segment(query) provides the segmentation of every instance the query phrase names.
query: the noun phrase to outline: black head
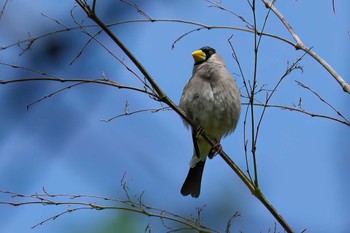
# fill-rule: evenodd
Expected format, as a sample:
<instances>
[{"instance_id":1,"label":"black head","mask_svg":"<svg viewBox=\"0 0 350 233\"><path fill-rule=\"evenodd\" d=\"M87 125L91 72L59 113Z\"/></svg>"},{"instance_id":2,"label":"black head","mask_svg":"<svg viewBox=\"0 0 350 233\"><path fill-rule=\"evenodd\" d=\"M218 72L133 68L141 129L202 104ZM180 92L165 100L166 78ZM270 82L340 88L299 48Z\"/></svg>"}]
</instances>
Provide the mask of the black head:
<instances>
[{"instance_id":1,"label":"black head","mask_svg":"<svg viewBox=\"0 0 350 233\"><path fill-rule=\"evenodd\" d=\"M202 50L206 55L206 60L208 60L212 55L216 53L215 49L208 46L205 46L199 49Z\"/></svg>"},{"instance_id":2,"label":"black head","mask_svg":"<svg viewBox=\"0 0 350 233\"><path fill-rule=\"evenodd\" d=\"M195 65L198 65L208 60L212 55L216 53L215 49L212 48L208 46L207 46L200 48L200 49L193 52L192 55L195 61Z\"/></svg>"}]
</instances>

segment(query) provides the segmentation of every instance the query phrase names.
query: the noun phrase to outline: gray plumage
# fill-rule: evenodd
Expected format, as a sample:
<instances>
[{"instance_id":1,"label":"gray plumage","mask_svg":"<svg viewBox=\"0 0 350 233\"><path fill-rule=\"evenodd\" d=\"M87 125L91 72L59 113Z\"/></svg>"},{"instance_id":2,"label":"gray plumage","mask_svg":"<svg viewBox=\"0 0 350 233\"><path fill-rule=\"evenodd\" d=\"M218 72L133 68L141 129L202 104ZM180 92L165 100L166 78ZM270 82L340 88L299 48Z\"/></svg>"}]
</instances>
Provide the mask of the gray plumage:
<instances>
[{"instance_id":1,"label":"gray plumage","mask_svg":"<svg viewBox=\"0 0 350 233\"><path fill-rule=\"evenodd\" d=\"M213 49L209 47L204 47L192 53L195 60L195 64L193 68L192 76L184 88L180 101L179 106L195 124L201 126L206 133L214 140L219 143L222 138L233 132L236 127L240 114L240 95L235 81L227 70L225 63L219 54ZM187 197L190 193L192 197L198 197L200 193L201 180L204 167L207 156L212 157L211 153L212 147L201 137L194 137L194 143L198 145L199 158L196 154L196 149L194 149L193 156L190 163L190 169L187 177L180 192ZM188 128L189 126L184 120L184 123Z\"/></svg>"}]
</instances>

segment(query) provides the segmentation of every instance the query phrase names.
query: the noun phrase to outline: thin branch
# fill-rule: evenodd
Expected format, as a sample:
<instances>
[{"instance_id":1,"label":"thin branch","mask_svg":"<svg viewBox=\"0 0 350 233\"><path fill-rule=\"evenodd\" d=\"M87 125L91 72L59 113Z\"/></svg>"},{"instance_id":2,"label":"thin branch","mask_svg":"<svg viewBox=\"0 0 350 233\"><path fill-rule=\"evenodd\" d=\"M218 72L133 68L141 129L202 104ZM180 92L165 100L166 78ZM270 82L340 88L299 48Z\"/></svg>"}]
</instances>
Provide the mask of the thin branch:
<instances>
[{"instance_id":1,"label":"thin branch","mask_svg":"<svg viewBox=\"0 0 350 233\"><path fill-rule=\"evenodd\" d=\"M300 49L306 52L319 63L327 70L340 85L343 89L343 91L349 93L350 95L350 84L347 83L326 61L319 56L310 48L306 47L302 41L296 33L292 27L285 18L278 10L274 5L273 3L268 0L262 0L267 8L271 9L274 13L277 16L287 29L296 42L295 49Z\"/></svg>"},{"instance_id":2,"label":"thin branch","mask_svg":"<svg viewBox=\"0 0 350 233\"><path fill-rule=\"evenodd\" d=\"M34 105L40 102L57 94L61 92L72 88L79 85L84 84L86 83L80 82L73 84L66 87L60 89L45 96L27 105L27 109L28 111L30 107L31 108Z\"/></svg>"},{"instance_id":3,"label":"thin branch","mask_svg":"<svg viewBox=\"0 0 350 233\"><path fill-rule=\"evenodd\" d=\"M223 7L216 2L210 1L211 0L206 0L207 2L211 4L210 7L214 7L226 12L227 12L233 15L239 19L244 23L246 23L248 28L252 30L254 29L254 26L249 22L241 15L237 14L237 13L230 10L224 7Z\"/></svg>"},{"instance_id":4,"label":"thin branch","mask_svg":"<svg viewBox=\"0 0 350 233\"><path fill-rule=\"evenodd\" d=\"M57 24L63 27L64 29L64 31L70 31L70 28L58 20L47 15L43 13L41 13L42 16L51 20Z\"/></svg>"},{"instance_id":5,"label":"thin branch","mask_svg":"<svg viewBox=\"0 0 350 233\"><path fill-rule=\"evenodd\" d=\"M275 14L281 21L290 33L297 44L296 45L296 49L299 49L303 47L304 45L300 38L299 37L295 32L291 25L289 23L284 17L276 8L274 5L274 1L276 0L272 0L272 2L271 2L268 0L262 0L267 8L273 11Z\"/></svg>"},{"instance_id":6,"label":"thin branch","mask_svg":"<svg viewBox=\"0 0 350 233\"><path fill-rule=\"evenodd\" d=\"M149 86L147 82L143 79L131 68L126 64L124 60L118 57L108 48L101 42L95 37L104 31L102 29L98 31L95 35L91 35L86 29L86 28L76 21L73 15L72 16L73 18L75 23L78 25L81 31L90 37L90 40L94 40L96 42L104 49L115 59L121 64L135 77L143 84L145 90L149 90L151 92L156 95L156 94L152 87Z\"/></svg>"},{"instance_id":7,"label":"thin branch","mask_svg":"<svg viewBox=\"0 0 350 233\"><path fill-rule=\"evenodd\" d=\"M1 62L0 60L0 65L7 66L15 69L19 69L31 72L32 73L43 76L52 77L50 78L55 78L55 76L49 73L41 71L35 70L35 69L23 66L21 66L4 62ZM5 82L1 80L0 80L0 84L7 84L2 82ZM7 82L13 82L16 80L10 80Z\"/></svg>"},{"instance_id":8,"label":"thin branch","mask_svg":"<svg viewBox=\"0 0 350 233\"><path fill-rule=\"evenodd\" d=\"M226 228L225 233L230 233L231 226L234 219L241 216L239 212L236 211L230 218L227 223L227 224Z\"/></svg>"},{"instance_id":9,"label":"thin branch","mask_svg":"<svg viewBox=\"0 0 350 233\"><path fill-rule=\"evenodd\" d=\"M121 89L127 89L147 94L152 97L156 99L159 98L153 93L151 93L146 90L138 88L131 86L125 86L108 79L96 79L92 80L84 79L64 79L56 77L48 78L50 77L35 77L33 78L20 79L10 80L0 80L0 84L5 85L5 84L16 83L28 82L37 81L49 81L65 83L66 82L73 82L82 84L85 83L91 83L105 85L112 86ZM64 88L64 89L68 89L69 87L68 88Z\"/></svg>"},{"instance_id":10,"label":"thin branch","mask_svg":"<svg viewBox=\"0 0 350 233\"><path fill-rule=\"evenodd\" d=\"M302 87L306 89L316 96L318 99L332 109L338 116L342 118L347 125L350 125L350 121L346 118L333 106L323 98L316 92L309 87L302 83L298 81L296 81L297 84ZM341 122L343 121L338 121Z\"/></svg>"},{"instance_id":11,"label":"thin branch","mask_svg":"<svg viewBox=\"0 0 350 233\"><path fill-rule=\"evenodd\" d=\"M265 102L265 106L269 103L272 97L283 80L293 71L297 69L301 69L300 65L299 67L299 63L303 58L303 57L307 54L305 53L300 57L289 67L287 69L285 72L278 81L272 90L270 94L267 94L267 97ZM261 114L260 118L257 125L255 138L257 139L259 134L261 125L266 111L266 107L265 107L264 107Z\"/></svg>"},{"instance_id":12,"label":"thin branch","mask_svg":"<svg viewBox=\"0 0 350 233\"><path fill-rule=\"evenodd\" d=\"M105 122L109 122L116 119L121 117L133 115L135 114L147 112L156 113L160 111L172 110L171 109L170 107L150 108L142 109L131 111L130 112L128 102L126 102L124 110L124 113L122 113L113 117L104 119L101 119L101 121Z\"/></svg>"},{"instance_id":13,"label":"thin branch","mask_svg":"<svg viewBox=\"0 0 350 233\"><path fill-rule=\"evenodd\" d=\"M298 107L294 107L284 106L276 104L275 104L256 103L255 102L255 106L270 108L278 108L282 110L288 110L293 112L297 112L305 114L311 117L321 118L330 120L335 121L350 127L350 124L348 120L347 119L343 120L333 117L322 114L315 113L307 111ZM242 103L242 105L247 105L250 103Z\"/></svg>"},{"instance_id":14,"label":"thin branch","mask_svg":"<svg viewBox=\"0 0 350 233\"><path fill-rule=\"evenodd\" d=\"M97 32L94 35L88 34L90 37L88 40L80 50L78 54L75 57L69 64L69 65L73 65L73 64L83 53L87 47L96 37L98 35L103 31L101 30Z\"/></svg>"},{"instance_id":15,"label":"thin branch","mask_svg":"<svg viewBox=\"0 0 350 233\"><path fill-rule=\"evenodd\" d=\"M243 129L244 147L244 151L246 167L246 171L249 178L252 183L254 182L250 173L249 167L248 152L248 146L247 148L248 142L246 130L247 128L247 118L249 110L249 105L250 107L249 103L248 106L246 109L244 116ZM239 69L240 73L247 96L251 95L250 94L248 88L248 87L244 73L237 54L234 48L232 40L233 39L233 35L231 35L228 40L228 42L231 48L232 54L232 56L237 65Z\"/></svg>"},{"instance_id":16,"label":"thin branch","mask_svg":"<svg viewBox=\"0 0 350 233\"><path fill-rule=\"evenodd\" d=\"M258 53L260 46L260 40L261 36L260 36L256 33L254 33L254 61L253 80L253 84L250 89L249 101L250 103L249 108L250 106L251 128L251 151L253 159L254 177L254 184L258 190L259 188L258 177L257 166L256 155L257 141L255 130L256 130L255 125L255 114L254 103L256 91L257 83L258 58L259 53ZM253 1L251 5L251 9L253 14L254 29L257 30L256 6L256 1L254 0Z\"/></svg>"},{"instance_id":17,"label":"thin branch","mask_svg":"<svg viewBox=\"0 0 350 233\"><path fill-rule=\"evenodd\" d=\"M122 2L130 6L136 10L137 12L138 13L143 16L150 21L152 21L152 17L149 16L146 12L141 9L135 4L125 0L119 0Z\"/></svg>"},{"instance_id":18,"label":"thin branch","mask_svg":"<svg viewBox=\"0 0 350 233\"><path fill-rule=\"evenodd\" d=\"M84 3L84 2L80 0L76 0L76 2L84 11L91 20L92 20L103 29L103 30L116 44L126 55L134 64L138 69L144 76L145 78L150 84L155 91L159 100L165 103L181 116L185 120L190 123L190 121L186 115L174 102L170 100L154 80L148 72L138 60L127 48L119 39L95 14L95 13L90 10L89 6Z\"/></svg>"},{"instance_id":19,"label":"thin branch","mask_svg":"<svg viewBox=\"0 0 350 233\"><path fill-rule=\"evenodd\" d=\"M114 198L84 194L54 194L48 193L44 187L42 193L28 194L22 194L5 190L0 190L0 193L11 196L9 198L15 198L20 200L12 201L0 201L0 205L22 206L27 205L59 206L65 206L67 209L47 218L32 226L32 228L35 228L60 217L67 214L82 210L119 210L133 212L145 215L149 217L160 219L163 223L165 220L178 223L185 227L182 229L189 229L203 232L219 232L215 230L200 224L197 219L189 218L184 217L175 213L155 208L145 204L142 199L142 195L135 195L135 199L131 199L130 195L126 189L125 190L127 194L127 200L122 200ZM122 181L123 189L126 187L125 181ZM25 201L19 201L23 199Z\"/></svg>"},{"instance_id":20,"label":"thin branch","mask_svg":"<svg viewBox=\"0 0 350 233\"><path fill-rule=\"evenodd\" d=\"M5 1L0 11L0 21L2 17L3 16L7 5L9 1L10 0L5 0Z\"/></svg>"}]
</instances>

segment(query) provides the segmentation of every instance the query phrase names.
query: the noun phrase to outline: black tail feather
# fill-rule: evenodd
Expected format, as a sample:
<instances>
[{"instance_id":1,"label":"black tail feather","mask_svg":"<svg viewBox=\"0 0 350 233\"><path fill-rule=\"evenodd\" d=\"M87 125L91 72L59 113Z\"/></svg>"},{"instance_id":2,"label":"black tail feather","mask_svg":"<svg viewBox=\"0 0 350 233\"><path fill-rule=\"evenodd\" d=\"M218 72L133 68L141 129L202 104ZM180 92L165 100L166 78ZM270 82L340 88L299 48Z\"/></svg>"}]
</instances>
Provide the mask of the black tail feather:
<instances>
[{"instance_id":1,"label":"black tail feather","mask_svg":"<svg viewBox=\"0 0 350 233\"><path fill-rule=\"evenodd\" d=\"M185 181L181 189L181 194L185 196L191 194L192 197L198 198L200 194L201 184L202 176L205 163L205 161L199 161L195 166L195 167L189 169L189 171Z\"/></svg>"}]
</instances>

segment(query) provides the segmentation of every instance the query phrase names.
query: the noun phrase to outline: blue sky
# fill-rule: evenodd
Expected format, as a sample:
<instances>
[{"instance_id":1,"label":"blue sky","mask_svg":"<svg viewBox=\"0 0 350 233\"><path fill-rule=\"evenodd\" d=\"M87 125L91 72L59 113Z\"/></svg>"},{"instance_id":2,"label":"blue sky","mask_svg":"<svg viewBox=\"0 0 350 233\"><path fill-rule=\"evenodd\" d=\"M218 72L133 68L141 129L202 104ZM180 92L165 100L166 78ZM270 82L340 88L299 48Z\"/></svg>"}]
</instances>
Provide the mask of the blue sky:
<instances>
[{"instance_id":1,"label":"blue sky","mask_svg":"<svg viewBox=\"0 0 350 233\"><path fill-rule=\"evenodd\" d=\"M275 225L271 215L218 156L208 162L204 171L201 196L197 199L181 196L179 191L187 172L192 150L191 135L174 112L142 113L117 119L107 123L100 120L123 113L126 100L130 111L148 108L158 108L160 104L141 94L99 85L82 85L65 91L34 105L27 111L27 105L63 87L61 83L44 82L2 85L0 93L0 189L29 194L41 192L43 186L49 193L86 194L125 198L120 182L125 172L131 194L142 194L146 204L188 216L196 212L195 208L206 205L202 214L202 222L223 232L227 221L236 210L242 215L233 221L232 232L266 232ZM348 127L333 121L310 117L300 113L277 109L268 109L264 118L257 147L257 155L260 189L296 232L345 232L349 229L348 212L350 207L347 194L350 190L348 144L350 135ZM253 35L233 30L204 30L187 35L172 48L172 43L180 36L195 27L183 23L131 23L112 27L113 31L138 58L160 86L174 102L178 102L184 86L191 74L193 63L191 52L205 45L212 46L222 55L243 94L244 89L237 65L232 58L228 38L233 34L233 42L247 79L252 78L254 68ZM68 64L75 58L90 37L77 30L58 34L36 41L30 50L20 56L21 51L16 45L0 52L0 62L15 64L54 74L62 78L80 78L95 79L103 76L125 85L143 86L105 50L92 42L72 65ZM350 6L348 1L336 1L336 11L334 15L330 0L322 3L311 1L278 2L276 6L284 14L304 43L330 63L348 83L350 75L349 62L350 21L347 10ZM0 223L4 232L100 232L126 214L115 211L81 211L64 216L31 230L30 227L51 216L65 210L65 207L31 206L16 207L0 205ZM295 70L285 79L272 99L270 103L291 106L301 99L303 108L311 112L338 117L335 113L308 91L298 86L296 80L308 85L344 115L349 117L349 97L323 68L307 55L301 62L304 71ZM73 0L58 4L46 1L27 2L16 0L9 1L0 22L0 47L28 37L28 32L33 37L63 28L40 13L42 13L68 26L75 26L70 13L74 6ZM153 1L135 2L153 18L181 19L213 25L246 26L240 20L230 14L208 6L207 1ZM273 87L289 65L304 53L280 41L263 37L258 60L258 83L268 89ZM98 1L98 13L106 23L143 18L132 9L119 1ZM222 140L223 148L240 167L245 171L243 116L234 134ZM0 80L35 77L39 75L23 70L0 66ZM223 1L222 5L252 22L252 15L245 1ZM135 232L142 232L150 221L154 233L165 230L158 220L132 215L138 224L134 226ZM290 34L271 13L265 30L291 40ZM116 55L132 67L123 53L105 36L101 35L97 38ZM267 9L258 1L258 25L262 25ZM85 17L77 6L72 12L79 21ZM0 201L12 201L7 195L0 194ZM265 92L257 96L264 101Z\"/></svg>"}]
</instances>

